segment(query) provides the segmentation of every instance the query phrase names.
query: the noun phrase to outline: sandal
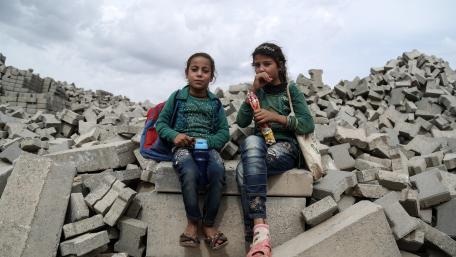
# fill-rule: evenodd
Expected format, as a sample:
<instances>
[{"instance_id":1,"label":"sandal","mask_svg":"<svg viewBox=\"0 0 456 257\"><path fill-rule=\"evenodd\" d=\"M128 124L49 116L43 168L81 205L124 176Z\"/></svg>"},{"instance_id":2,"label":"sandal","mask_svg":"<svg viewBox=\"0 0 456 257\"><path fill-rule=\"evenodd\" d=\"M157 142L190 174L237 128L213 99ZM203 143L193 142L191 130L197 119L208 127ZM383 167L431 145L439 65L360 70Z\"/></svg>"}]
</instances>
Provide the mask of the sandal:
<instances>
[{"instance_id":1,"label":"sandal","mask_svg":"<svg viewBox=\"0 0 456 257\"><path fill-rule=\"evenodd\" d=\"M205 240L206 243L208 247L212 250L216 250L221 248L227 245L229 241L228 240L226 236L221 232L217 232L213 237L207 237ZM221 243L219 242L220 240L221 242Z\"/></svg>"},{"instance_id":2,"label":"sandal","mask_svg":"<svg viewBox=\"0 0 456 257\"><path fill-rule=\"evenodd\" d=\"M269 233L269 226L266 224L259 224L254 226L254 235L253 242L249 251L247 255L247 257L272 257L272 253L271 240Z\"/></svg>"},{"instance_id":3,"label":"sandal","mask_svg":"<svg viewBox=\"0 0 456 257\"><path fill-rule=\"evenodd\" d=\"M183 233L180 235L179 242L180 246L184 247L188 247L195 248L199 246L200 242L196 235L194 238Z\"/></svg>"},{"instance_id":4,"label":"sandal","mask_svg":"<svg viewBox=\"0 0 456 257\"><path fill-rule=\"evenodd\" d=\"M262 257L272 257L272 248L270 242L270 240L264 240L260 242L253 245L247 255L247 257L253 257L259 254L261 254L257 257L261 256Z\"/></svg>"}]
</instances>

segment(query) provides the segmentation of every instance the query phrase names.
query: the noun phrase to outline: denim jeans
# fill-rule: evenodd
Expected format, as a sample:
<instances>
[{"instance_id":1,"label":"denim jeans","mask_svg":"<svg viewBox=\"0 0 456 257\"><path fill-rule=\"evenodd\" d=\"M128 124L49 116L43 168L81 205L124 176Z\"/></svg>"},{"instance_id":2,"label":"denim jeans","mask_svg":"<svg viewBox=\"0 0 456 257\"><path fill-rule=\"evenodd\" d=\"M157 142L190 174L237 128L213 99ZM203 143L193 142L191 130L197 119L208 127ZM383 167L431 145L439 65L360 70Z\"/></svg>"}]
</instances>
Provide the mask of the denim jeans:
<instances>
[{"instance_id":1,"label":"denim jeans","mask_svg":"<svg viewBox=\"0 0 456 257\"><path fill-rule=\"evenodd\" d=\"M280 141L273 145L267 146L264 139L258 136L253 135L247 137L241 147L241 162L237 165L236 178L241 196L241 202L243 210L244 218L246 241L252 241L253 219L260 218L267 219L266 210L267 180L268 176L273 175L280 174L295 167L298 161L299 151L296 145L292 143L284 141Z\"/></svg>"},{"instance_id":2,"label":"denim jeans","mask_svg":"<svg viewBox=\"0 0 456 257\"><path fill-rule=\"evenodd\" d=\"M201 215L198 198L200 173L199 169L194 160L192 154L191 149L184 148L180 148L175 151L173 157L173 166L178 173L181 187L186 214L188 219L195 221L201 220L205 226L213 226L219 208L223 190L225 183L225 169L223 161L218 152L213 149L209 150L208 157L207 171L208 183L206 195L203 210L203 215Z\"/></svg>"}]
</instances>

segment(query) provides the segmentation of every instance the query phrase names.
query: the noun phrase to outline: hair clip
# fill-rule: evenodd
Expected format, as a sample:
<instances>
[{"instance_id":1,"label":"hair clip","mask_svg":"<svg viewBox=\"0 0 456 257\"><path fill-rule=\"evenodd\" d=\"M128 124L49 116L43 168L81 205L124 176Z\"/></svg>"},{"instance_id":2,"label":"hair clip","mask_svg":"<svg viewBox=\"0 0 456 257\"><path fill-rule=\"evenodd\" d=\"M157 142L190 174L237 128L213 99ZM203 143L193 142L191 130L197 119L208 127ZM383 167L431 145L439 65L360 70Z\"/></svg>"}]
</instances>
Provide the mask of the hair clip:
<instances>
[{"instance_id":1,"label":"hair clip","mask_svg":"<svg viewBox=\"0 0 456 257\"><path fill-rule=\"evenodd\" d=\"M266 45L261 45L263 46L260 46L257 48L258 50L263 49L273 52L275 51L275 49L271 47Z\"/></svg>"}]
</instances>

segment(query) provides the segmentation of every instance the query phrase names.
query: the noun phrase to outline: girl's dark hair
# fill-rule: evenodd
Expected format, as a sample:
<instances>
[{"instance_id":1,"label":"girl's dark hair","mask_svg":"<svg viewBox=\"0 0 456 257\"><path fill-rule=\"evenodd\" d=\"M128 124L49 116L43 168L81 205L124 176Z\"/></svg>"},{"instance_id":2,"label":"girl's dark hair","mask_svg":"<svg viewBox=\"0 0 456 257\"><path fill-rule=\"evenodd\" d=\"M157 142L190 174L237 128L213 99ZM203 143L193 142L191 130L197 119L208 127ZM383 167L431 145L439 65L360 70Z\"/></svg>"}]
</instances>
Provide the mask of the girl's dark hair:
<instances>
[{"instance_id":1,"label":"girl's dark hair","mask_svg":"<svg viewBox=\"0 0 456 257\"><path fill-rule=\"evenodd\" d=\"M188 59L186 63L185 74L187 75L190 64L193 58L200 57L202 57L207 59L210 61L211 73L211 79L215 79L215 63L213 59L209 54L203 52L199 52L191 55Z\"/></svg>"},{"instance_id":2,"label":"girl's dark hair","mask_svg":"<svg viewBox=\"0 0 456 257\"><path fill-rule=\"evenodd\" d=\"M274 59L279 68L279 79L282 83L286 83L288 81L287 76L286 60L281 48L277 45L272 43L269 43L265 42L256 47L252 54L252 58L253 60L256 55L262 55L270 57ZM252 63L252 66L254 66L254 63Z\"/></svg>"}]
</instances>

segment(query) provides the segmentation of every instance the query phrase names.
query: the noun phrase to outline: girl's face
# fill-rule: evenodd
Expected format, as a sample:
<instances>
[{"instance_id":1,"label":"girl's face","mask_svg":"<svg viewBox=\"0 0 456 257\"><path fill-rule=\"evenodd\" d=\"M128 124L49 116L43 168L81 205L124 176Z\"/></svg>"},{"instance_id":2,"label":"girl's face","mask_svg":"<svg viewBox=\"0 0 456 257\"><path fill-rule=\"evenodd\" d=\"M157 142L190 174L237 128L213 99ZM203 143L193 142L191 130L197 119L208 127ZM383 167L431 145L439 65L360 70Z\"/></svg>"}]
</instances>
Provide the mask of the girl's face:
<instances>
[{"instance_id":1,"label":"girl's face","mask_svg":"<svg viewBox=\"0 0 456 257\"><path fill-rule=\"evenodd\" d=\"M279 70L280 70L275 60L271 57L259 54L258 54L254 56L253 64L255 71L256 74L263 72L266 72L272 79L271 84L276 85L281 83L279 77Z\"/></svg>"},{"instance_id":2,"label":"girl's face","mask_svg":"<svg viewBox=\"0 0 456 257\"><path fill-rule=\"evenodd\" d=\"M204 57L198 56L191 59L188 69L186 71L186 76L189 84L191 88L198 90L207 89L209 84L212 80L211 64L210 60Z\"/></svg>"}]
</instances>

